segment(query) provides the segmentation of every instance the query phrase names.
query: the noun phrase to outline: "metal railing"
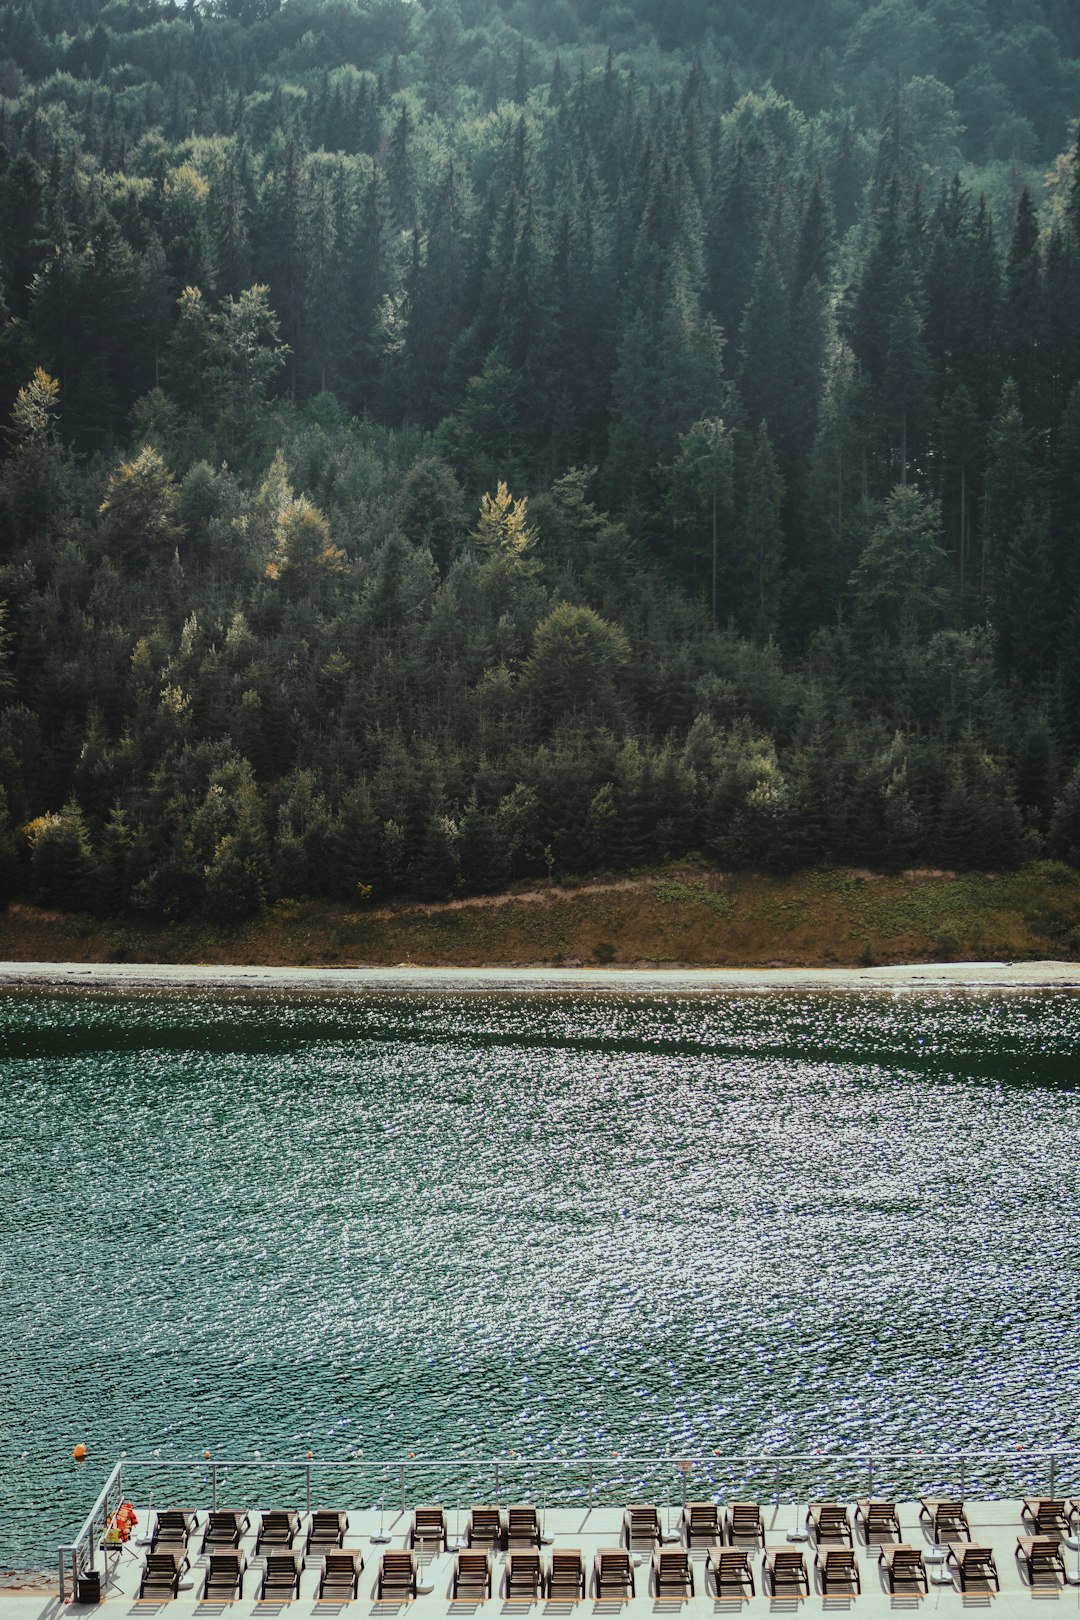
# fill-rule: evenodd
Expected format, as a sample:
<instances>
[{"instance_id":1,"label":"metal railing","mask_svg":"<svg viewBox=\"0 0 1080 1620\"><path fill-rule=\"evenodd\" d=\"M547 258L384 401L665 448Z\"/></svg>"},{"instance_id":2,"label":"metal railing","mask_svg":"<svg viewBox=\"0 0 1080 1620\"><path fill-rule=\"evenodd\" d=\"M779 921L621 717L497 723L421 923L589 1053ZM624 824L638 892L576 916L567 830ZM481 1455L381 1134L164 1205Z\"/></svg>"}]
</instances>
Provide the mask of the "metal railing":
<instances>
[{"instance_id":1,"label":"metal railing","mask_svg":"<svg viewBox=\"0 0 1080 1620\"><path fill-rule=\"evenodd\" d=\"M114 1466L86 1519L72 1542L58 1548L58 1581L60 1602L64 1602L66 1597L66 1571L70 1567L73 1592L76 1589L79 1575L83 1569L94 1569L99 1535L103 1537L111 1519L123 1499L122 1490L123 1458Z\"/></svg>"},{"instance_id":2,"label":"metal railing","mask_svg":"<svg viewBox=\"0 0 1080 1620\"><path fill-rule=\"evenodd\" d=\"M466 1457L326 1460L308 1459L121 1457L74 1540L58 1550L59 1596L64 1602L68 1569L74 1583L82 1570L95 1568L95 1552L121 1500L138 1495L139 1505L150 1511L155 1497L177 1504L177 1475L184 1476L182 1505L217 1509L220 1502L246 1507L264 1504L267 1476L275 1480L274 1499L297 1501L302 1494L304 1507L385 1509L388 1500L404 1514L411 1499L461 1508L473 1502L530 1501L541 1507L583 1507L586 1512L645 1497L674 1511L690 1500L752 1499L775 1504L878 1496L900 1501L929 1496L990 1499L1044 1494L1050 1498L1080 1493L1080 1449L1029 1450L1017 1446L1010 1451L801 1453L706 1454L639 1458L614 1453L601 1458L507 1454L484 1459Z\"/></svg>"}]
</instances>

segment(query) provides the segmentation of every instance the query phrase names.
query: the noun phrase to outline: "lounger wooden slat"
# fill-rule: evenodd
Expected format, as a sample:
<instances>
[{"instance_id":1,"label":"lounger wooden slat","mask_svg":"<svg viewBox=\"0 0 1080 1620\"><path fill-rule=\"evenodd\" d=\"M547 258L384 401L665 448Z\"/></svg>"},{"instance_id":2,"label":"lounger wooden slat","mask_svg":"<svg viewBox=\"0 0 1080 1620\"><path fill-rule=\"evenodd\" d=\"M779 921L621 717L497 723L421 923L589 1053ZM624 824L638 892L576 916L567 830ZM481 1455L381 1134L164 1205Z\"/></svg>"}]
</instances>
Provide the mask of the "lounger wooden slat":
<instances>
[{"instance_id":1,"label":"lounger wooden slat","mask_svg":"<svg viewBox=\"0 0 1080 1620\"><path fill-rule=\"evenodd\" d=\"M513 1551L508 1556L506 1579L506 1596L508 1601L523 1601L532 1602L543 1596L544 1582L540 1556L537 1552Z\"/></svg>"},{"instance_id":2,"label":"lounger wooden slat","mask_svg":"<svg viewBox=\"0 0 1080 1620\"><path fill-rule=\"evenodd\" d=\"M693 1597L695 1592L693 1572L688 1553L684 1548L673 1549L660 1548L655 1552L653 1560L653 1571L656 1598L661 1598L675 1592L681 1597Z\"/></svg>"},{"instance_id":3,"label":"lounger wooden slat","mask_svg":"<svg viewBox=\"0 0 1080 1620\"><path fill-rule=\"evenodd\" d=\"M307 1552L317 1552L342 1548L349 1525L348 1515L344 1512L329 1510L317 1510L312 1513L305 1544Z\"/></svg>"},{"instance_id":4,"label":"lounger wooden slat","mask_svg":"<svg viewBox=\"0 0 1080 1620\"><path fill-rule=\"evenodd\" d=\"M597 1550L594 1565L595 1590L597 1598L606 1597L613 1589L621 1592L624 1597L636 1596L636 1586L633 1567L629 1552L623 1548Z\"/></svg>"},{"instance_id":5,"label":"lounger wooden slat","mask_svg":"<svg viewBox=\"0 0 1080 1620\"><path fill-rule=\"evenodd\" d=\"M532 1504L507 1507L505 1539L505 1544L508 1549L540 1548L541 1543L541 1532L536 1508Z\"/></svg>"},{"instance_id":6,"label":"lounger wooden slat","mask_svg":"<svg viewBox=\"0 0 1080 1620\"><path fill-rule=\"evenodd\" d=\"M802 1552L796 1549L774 1549L765 1551L763 1559L763 1582L774 1596L783 1588L795 1586L809 1596L809 1577Z\"/></svg>"},{"instance_id":7,"label":"lounger wooden slat","mask_svg":"<svg viewBox=\"0 0 1080 1620\"><path fill-rule=\"evenodd\" d=\"M706 1563L712 1570L716 1597L722 1597L724 1585L731 1583L739 1585L740 1590L744 1582L749 1582L751 1595L757 1594L748 1550L740 1548L726 1548L714 1545L707 1554Z\"/></svg>"},{"instance_id":8,"label":"lounger wooden slat","mask_svg":"<svg viewBox=\"0 0 1080 1620\"><path fill-rule=\"evenodd\" d=\"M242 1511L214 1510L209 1513L202 1540L202 1552L208 1552L219 1548L225 1550L239 1547L240 1542L250 1525L249 1515Z\"/></svg>"},{"instance_id":9,"label":"lounger wooden slat","mask_svg":"<svg viewBox=\"0 0 1080 1620\"><path fill-rule=\"evenodd\" d=\"M548 1595L553 1601L566 1600L576 1601L586 1596L586 1575L584 1562L580 1549L576 1548L552 1549L548 1581Z\"/></svg>"},{"instance_id":10,"label":"lounger wooden slat","mask_svg":"<svg viewBox=\"0 0 1080 1620\"><path fill-rule=\"evenodd\" d=\"M266 1547L272 1550L290 1550L300 1526L299 1512L292 1510L268 1510L262 1514L256 1540L255 1552L258 1557Z\"/></svg>"},{"instance_id":11,"label":"lounger wooden slat","mask_svg":"<svg viewBox=\"0 0 1080 1620\"><path fill-rule=\"evenodd\" d=\"M906 1543L896 1543L880 1547L878 1560L884 1571L890 1593L895 1593L897 1581L912 1582L928 1592L928 1578L921 1549Z\"/></svg>"},{"instance_id":12,"label":"lounger wooden slat","mask_svg":"<svg viewBox=\"0 0 1080 1620\"><path fill-rule=\"evenodd\" d=\"M498 1507L482 1505L472 1507L467 1530L467 1541L470 1547L476 1545L488 1546L494 1549L500 1548L503 1543L503 1524L501 1511Z\"/></svg>"},{"instance_id":13,"label":"lounger wooden slat","mask_svg":"<svg viewBox=\"0 0 1080 1620\"><path fill-rule=\"evenodd\" d=\"M175 1599L178 1595L180 1573L188 1567L187 1555L175 1548L166 1548L156 1551L150 1550L146 1556L137 1598Z\"/></svg>"},{"instance_id":14,"label":"lounger wooden slat","mask_svg":"<svg viewBox=\"0 0 1080 1620\"><path fill-rule=\"evenodd\" d=\"M415 1598L417 1594L417 1567L415 1554L410 1550L387 1549L382 1556L377 1582L377 1596L380 1601L399 1601Z\"/></svg>"},{"instance_id":15,"label":"lounger wooden slat","mask_svg":"<svg viewBox=\"0 0 1080 1620\"><path fill-rule=\"evenodd\" d=\"M1066 1569L1061 1545L1059 1541L1051 1537L1021 1537L1017 1539L1016 1547L1017 1555L1025 1567L1029 1583L1034 1586L1036 1574L1051 1574L1060 1577L1063 1584L1066 1579Z\"/></svg>"},{"instance_id":16,"label":"lounger wooden slat","mask_svg":"<svg viewBox=\"0 0 1080 1620\"><path fill-rule=\"evenodd\" d=\"M812 1527L816 1543L826 1539L838 1539L846 1541L850 1547L853 1543L852 1527L845 1505L835 1502L809 1502L806 1518L807 1527Z\"/></svg>"},{"instance_id":17,"label":"lounger wooden slat","mask_svg":"<svg viewBox=\"0 0 1080 1620\"><path fill-rule=\"evenodd\" d=\"M974 1577L978 1579L993 1580L996 1588L1000 1591L1000 1582L992 1548L969 1544L956 1548L950 1547L948 1555L949 1560L955 1563L959 1575L961 1591L966 1591L968 1581Z\"/></svg>"},{"instance_id":18,"label":"lounger wooden slat","mask_svg":"<svg viewBox=\"0 0 1080 1620\"><path fill-rule=\"evenodd\" d=\"M877 1499L859 1499L855 1509L855 1520L862 1519L864 1536L868 1545L872 1535L896 1535L897 1539L902 1535L898 1511L894 1502Z\"/></svg>"},{"instance_id":19,"label":"lounger wooden slat","mask_svg":"<svg viewBox=\"0 0 1080 1620\"><path fill-rule=\"evenodd\" d=\"M861 1579L854 1547L823 1549L815 1555L815 1566L823 1595L828 1595L831 1587L839 1584L849 1588L853 1586L856 1592L861 1592Z\"/></svg>"},{"instance_id":20,"label":"lounger wooden slat","mask_svg":"<svg viewBox=\"0 0 1080 1620\"><path fill-rule=\"evenodd\" d=\"M360 1574L364 1566L363 1557L359 1550L330 1549L325 1553L324 1564L317 1591L317 1599L344 1602L353 1601L358 1595Z\"/></svg>"},{"instance_id":21,"label":"lounger wooden slat","mask_svg":"<svg viewBox=\"0 0 1080 1620\"><path fill-rule=\"evenodd\" d=\"M457 1553L452 1585L452 1595L454 1600L477 1602L490 1598L492 1594L492 1573L491 1556L488 1551L461 1550Z\"/></svg>"},{"instance_id":22,"label":"lounger wooden slat","mask_svg":"<svg viewBox=\"0 0 1080 1620\"><path fill-rule=\"evenodd\" d=\"M660 1542L662 1534L659 1516L654 1504L628 1504L624 1511L624 1522L623 1526L624 1538L628 1547L644 1543L652 1546Z\"/></svg>"},{"instance_id":23,"label":"lounger wooden slat","mask_svg":"<svg viewBox=\"0 0 1080 1620\"><path fill-rule=\"evenodd\" d=\"M686 1507L683 1517L687 1546L693 1547L696 1541L710 1546L723 1541L723 1528L720 1509L715 1502L689 1502Z\"/></svg>"},{"instance_id":24,"label":"lounger wooden slat","mask_svg":"<svg viewBox=\"0 0 1080 1620\"><path fill-rule=\"evenodd\" d=\"M243 1596L243 1581L247 1563L246 1556L236 1548L215 1550L210 1552L203 1591L203 1601L229 1601Z\"/></svg>"},{"instance_id":25,"label":"lounger wooden slat","mask_svg":"<svg viewBox=\"0 0 1080 1620\"><path fill-rule=\"evenodd\" d=\"M440 1506L419 1506L414 1510L409 1543L412 1547L432 1548L445 1550L447 1545L447 1529L444 1509Z\"/></svg>"},{"instance_id":26,"label":"lounger wooden slat","mask_svg":"<svg viewBox=\"0 0 1080 1620\"><path fill-rule=\"evenodd\" d=\"M277 1551L266 1554L266 1565L259 1596L261 1601L290 1601L299 1597L300 1578L304 1565L303 1555L293 1552Z\"/></svg>"},{"instance_id":27,"label":"lounger wooden slat","mask_svg":"<svg viewBox=\"0 0 1080 1620\"><path fill-rule=\"evenodd\" d=\"M749 1539L764 1543L765 1535L760 1506L756 1503L740 1501L730 1503L727 1516L727 1533L729 1542L734 1545L738 1541Z\"/></svg>"},{"instance_id":28,"label":"lounger wooden slat","mask_svg":"<svg viewBox=\"0 0 1080 1620\"><path fill-rule=\"evenodd\" d=\"M919 1517L930 1519L935 1542L941 1542L949 1535L964 1535L970 1540L971 1533L963 1501L958 1499L946 1499L920 1498Z\"/></svg>"}]
</instances>

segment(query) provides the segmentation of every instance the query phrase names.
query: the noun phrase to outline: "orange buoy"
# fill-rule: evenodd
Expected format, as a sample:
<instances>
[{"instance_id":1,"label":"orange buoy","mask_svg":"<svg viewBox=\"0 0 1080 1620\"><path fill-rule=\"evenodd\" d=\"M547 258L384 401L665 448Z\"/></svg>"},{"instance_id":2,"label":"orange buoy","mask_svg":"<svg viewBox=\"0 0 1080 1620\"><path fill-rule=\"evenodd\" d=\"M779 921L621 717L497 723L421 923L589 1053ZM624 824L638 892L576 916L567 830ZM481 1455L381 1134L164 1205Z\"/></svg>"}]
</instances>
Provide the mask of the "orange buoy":
<instances>
[{"instance_id":1,"label":"orange buoy","mask_svg":"<svg viewBox=\"0 0 1080 1620\"><path fill-rule=\"evenodd\" d=\"M203 1457L209 1461L211 1454L209 1450L204 1450Z\"/></svg>"},{"instance_id":2,"label":"orange buoy","mask_svg":"<svg viewBox=\"0 0 1080 1620\"><path fill-rule=\"evenodd\" d=\"M75 1445L72 1454L74 1460L79 1461L85 1460L87 1453L87 1446L81 1442Z\"/></svg>"}]
</instances>

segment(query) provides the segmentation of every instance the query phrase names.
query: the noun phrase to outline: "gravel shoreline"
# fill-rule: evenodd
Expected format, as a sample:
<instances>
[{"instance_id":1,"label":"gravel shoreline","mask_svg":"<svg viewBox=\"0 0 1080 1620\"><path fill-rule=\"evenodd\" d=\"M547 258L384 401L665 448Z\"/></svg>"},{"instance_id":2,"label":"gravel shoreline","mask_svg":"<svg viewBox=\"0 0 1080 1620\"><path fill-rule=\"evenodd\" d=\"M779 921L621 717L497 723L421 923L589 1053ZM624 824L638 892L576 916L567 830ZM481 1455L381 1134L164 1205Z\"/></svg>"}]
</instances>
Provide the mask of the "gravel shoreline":
<instances>
[{"instance_id":1,"label":"gravel shoreline","mask_svg":"<svg viewBox=\"0 0 1080 1620\"><path fill-rule=\"evenodd\" d=\"M587 992L646 994L683 993L725 994L777 990L830 990L892 992L918 990L1080 989L1080 963L1046 962L930 963L867 968L761 968L731 969L685 968L423 967L405 963L392 967L315 968L170 964L0 963L0 989L40 989L235 991L302 993Z\"/></svg>"}]
</instances>

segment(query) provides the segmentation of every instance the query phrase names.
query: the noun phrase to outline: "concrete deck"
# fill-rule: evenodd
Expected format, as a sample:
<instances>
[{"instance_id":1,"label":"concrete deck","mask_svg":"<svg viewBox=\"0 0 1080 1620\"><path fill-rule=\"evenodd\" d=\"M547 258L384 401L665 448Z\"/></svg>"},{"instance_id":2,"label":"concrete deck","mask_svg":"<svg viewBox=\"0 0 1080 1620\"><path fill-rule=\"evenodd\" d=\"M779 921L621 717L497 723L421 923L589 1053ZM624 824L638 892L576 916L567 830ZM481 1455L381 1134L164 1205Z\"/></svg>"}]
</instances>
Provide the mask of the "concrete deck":
<instances>
[{"instance_id":1,"label":"concrete deck","mask_svg":"<svg viewBox=\"0 0 1080 1620\"><path fill-rule=\"evenodd\" d=\"M629 1601L597 1600L592 1594L576 1605L561 1602L507 1603L502 1590L507 1553L493 1555L494 1596L483 1604L451 1602L453 1550L427 1559L421 1581L432 1589L408 1604L376 1602L375 1582L384 1546L405 1547L412 1515L387 1514L383 1528L389 1543L372 1543L380 1528L378 1512L351 1512L346 1547L360 1547L365 1558L358 1601L345 1605L315 1602L321 1559L313 1557L302 1575L300 1600L289 1604L258 1602L262 1561L254 1559L254 1526L241 1544L250 1561L242 1598L230 1604L200 1602L206 1560L194 1555L192 1569L183 1577L179 1599L164 1603L136 1601L144 1551L139 1545L108 1556L109 1578L101 1606L111 1615L153 1615L172 1620L279 1615L298 1620L318 1615L393 1616L405 1620L443 1620L455 1613L478 1619L515 1616L520 1620L587 1620L600 1615L632 1620L679 1615L685 1620L715 1620L716 1616L740 1614L745 1602L752 1614L803 1612L807 1617L851 1611L861 1620L877 1620L912 1610L959 1620L963 1611L993 1609L999 1616L1080 1615L1080 1587L1043 1576L1032 1590L1016 1558L1016 1537L1033 1531L1020 1521L1020 1501L966 1503L974 1543L993 1547L1002 1590L971 1581L963 1594L955 1576L945 1584L934 1584L933 1563L926 1596L907 1591L889 1594L878 1563L878 1541L867 1547L858 1523L855 1541L863 1592L822 1595L814 1578L814 1541L790 1542L787 1534L804 1523L805 1503L763 1507L767 1547L800 1547L806 1559L812 1590L808 1598L763 1593L761 1550L751 1554L757 1594L744 1600L729 1594L715 1598L704 1546L692 1549L696 1596L683 1602L651 1593L649 1553L641 1549L636 1596ZM553 1545L579 1547L590 1575L596 1550L619 1545L623 1515L618 1509L549 1509L544 1519L545 1562ZM70 1612L93 1614L94 1609L59 1602L54 1592L0 1592L0 1620L55 1620ZM904 1540L928 1550L933 1544L926 1522L918 1519L918 1503L899 1505ZM679 1509L659 1509L666 1544L678 1542ZM451 1542L466 1531L466 1511L446 1510ZM1080 1577L1080 1550L1064 1549L1068 1575ZM139 1529L147 1527L147 1515L140 1514Z\"/></svg>"}]
</instances>

